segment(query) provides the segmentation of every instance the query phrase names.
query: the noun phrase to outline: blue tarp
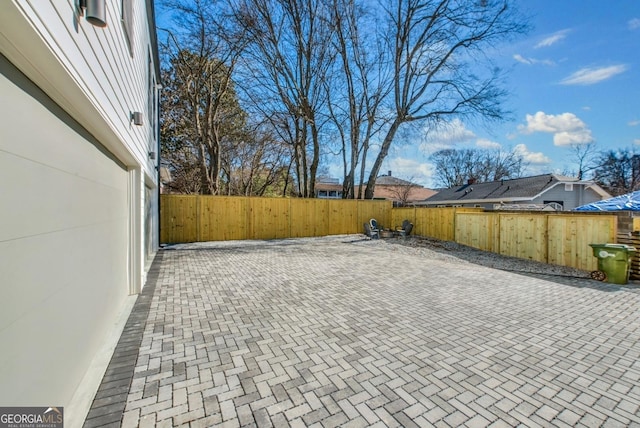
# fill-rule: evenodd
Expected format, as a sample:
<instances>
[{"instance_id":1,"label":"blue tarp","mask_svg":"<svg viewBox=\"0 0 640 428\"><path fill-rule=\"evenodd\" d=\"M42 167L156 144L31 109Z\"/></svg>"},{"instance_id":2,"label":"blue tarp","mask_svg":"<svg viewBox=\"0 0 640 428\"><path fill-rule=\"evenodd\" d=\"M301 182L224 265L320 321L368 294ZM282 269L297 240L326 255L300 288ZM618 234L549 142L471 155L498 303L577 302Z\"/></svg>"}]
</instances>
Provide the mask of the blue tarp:
<instances>
[{"instance_id":1,"label":"blue tarp","mask_svg":"<svg viewBox=\"0 0 640 428\"><path fill-rule=\"evenodd\" d=\"M620 211L624 210L631 211L640 211L640 191L636 191L631 193L600 201L592 203L575 208L576 211Z\"/></svg>"}]
</instances>

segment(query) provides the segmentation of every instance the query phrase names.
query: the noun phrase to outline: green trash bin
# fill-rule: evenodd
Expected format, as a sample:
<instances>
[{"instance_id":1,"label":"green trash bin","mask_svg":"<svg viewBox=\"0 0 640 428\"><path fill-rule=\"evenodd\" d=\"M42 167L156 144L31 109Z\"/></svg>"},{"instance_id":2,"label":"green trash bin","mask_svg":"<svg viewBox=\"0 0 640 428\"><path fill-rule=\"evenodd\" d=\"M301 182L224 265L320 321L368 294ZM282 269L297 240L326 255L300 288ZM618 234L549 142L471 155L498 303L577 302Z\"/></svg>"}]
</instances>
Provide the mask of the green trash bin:
<instances>
[{"instance_id":1,"label":"green trash bin","mask_svg":"<svg viewBox=\"0 0 640 428\"><path fill-rule=\"evenodd\" d=\"M607 282L617 284L628 284L631 261L631 259L636 251L634 247L623 244L590 244L593 250L593 254L598 260L598 270L604 272Z\"/></svg>"}]
</instances>

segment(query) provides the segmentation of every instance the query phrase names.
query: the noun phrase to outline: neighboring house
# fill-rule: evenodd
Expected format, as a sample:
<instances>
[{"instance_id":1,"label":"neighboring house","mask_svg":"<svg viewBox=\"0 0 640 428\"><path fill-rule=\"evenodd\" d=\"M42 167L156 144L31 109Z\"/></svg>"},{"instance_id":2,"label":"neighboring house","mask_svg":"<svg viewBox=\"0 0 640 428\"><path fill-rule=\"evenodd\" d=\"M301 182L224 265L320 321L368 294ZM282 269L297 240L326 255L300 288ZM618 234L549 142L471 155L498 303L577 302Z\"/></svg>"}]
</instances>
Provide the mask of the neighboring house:
<instances>
[{"instance_id":1,"label":"neighboring house","mask_svg":"<svg viewBox=\"0 0 640 428\"><path fill-rule=\"evenodd\" d=\"M377 176L373 199L381 199L392 200L395 205L412 204L418 201L423 201L437 192L406 180L400 179L392 176L392 171L388 171L387 175ZM318 198L333 198L338 199L342 198L343 187L337 179L320 179L316 185L316 189L315 193Z\"/></svg>"},{"instance_id":2,"label":"neighboring house","mask_svg":"<svg viewBox=\"0 0 640 428\"><path fill-rule=\"evenodd\" d=\"M465 185L447 189L441 189L438 193L426 200L415 205L420 205L441 207L448 206L479 207L487 209L510 209L555 210L568 211L585 204L601 200L610 197L608 193L592 181L582 180L550 174L536 176L482 183L475 183L471 182Z\"/></svg>"},{"instance_id":3,"label":"neighboring house","mask_svg":"<svg viewBox=\"0 0 640 428\"><path fill-rule=\"evenodd\" d=\"M4 406L65 406L65 427L81 425L131 307L146 278L146 271L158 246L158 99L159 67L152 0L90 0L84 9L85 0L3 0L0 4L0 186L0 230L0 402Z\"/></svg>"},{"instance_id":4,"label":"neighboring house","mask_svg":"<svg viewBox=\"0 0 640 428\"><path fill-rule=\"evenodd\" d=\"M327 199L342 199L343 195L343 187L338 178L329 178L323 177L318 179L315 186L315 194L316 198Z\"/></svg>"}]
</instances>

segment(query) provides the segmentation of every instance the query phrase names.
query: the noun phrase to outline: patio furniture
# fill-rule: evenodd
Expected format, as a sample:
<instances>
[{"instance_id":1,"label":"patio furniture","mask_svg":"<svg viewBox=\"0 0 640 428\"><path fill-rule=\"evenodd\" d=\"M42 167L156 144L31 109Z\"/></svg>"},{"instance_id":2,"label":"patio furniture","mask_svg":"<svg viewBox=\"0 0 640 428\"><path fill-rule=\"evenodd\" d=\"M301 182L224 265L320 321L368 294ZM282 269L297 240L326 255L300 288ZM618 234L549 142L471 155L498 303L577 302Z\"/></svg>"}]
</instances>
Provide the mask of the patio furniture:
<instances>
[{"instance_id":1,"label":"patio furniture","mask_svg":"<svg viewBox=\"0 0 640 428\"><path fill-rule=\"evenodd\" d=\"M377 222L377 220L373 218L372 217L369 221L369 226L372 234L375 234L378 239L380 236L380 231L382 228Z\"/></svg>"},{"instance_id":2,"label":"patio furniture","mask_svg":"<svg viewBox=\"0 0 640 428\"><path fill-rule=\"evenodd\" d=\"M402 225L396 228L395 233L399 236L405 238L410 235L411 231L412 231L413 225L409 220L405 219L402 223Z\"/></svg>"},{"instance_id":3,"label":"patio furniture","mask_svg":"<svg viewBox=\"0 0 640 428\"><path fill-rule=\"evenodd\" d=\"M365 232L365 235L372 239L377 239L380 237L379 230L376 229L374 230L371 228L370 223L365 223L363 224Z\"/></svg>"},{"instance_id":4,"label":"patio furniture","mask_svg":"<svg viewBox=\"0 0 640 428\"><path fill-rule=\"evenodd\" d=\"M385 229L384 229L379 232L381 238L392 238L395 236L395 232L393 230Z\"/></svg>"}]
</instances>

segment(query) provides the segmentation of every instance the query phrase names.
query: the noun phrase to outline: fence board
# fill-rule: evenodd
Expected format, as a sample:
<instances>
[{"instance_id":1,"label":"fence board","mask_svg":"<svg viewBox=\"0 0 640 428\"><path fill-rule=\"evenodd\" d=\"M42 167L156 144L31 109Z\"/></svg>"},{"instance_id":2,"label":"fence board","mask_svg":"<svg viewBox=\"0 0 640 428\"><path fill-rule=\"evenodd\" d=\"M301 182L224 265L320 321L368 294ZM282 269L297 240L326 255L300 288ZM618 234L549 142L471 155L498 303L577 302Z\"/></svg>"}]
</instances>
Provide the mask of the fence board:
<instances>
[{"instance_id":1,"label":"fence board","mask_svg":"<svg viewBox=\"0 0 640 428\"><path fill-rule=\"evenodd\" d=\"M434 210L426 208L416 210L416 223L414 223L416 230L416 234L427 236L442 240L447 240L452 241L454 238L454 218L455 208L438 208Z\"/></svg>"},{"instance_id":2,"label":"fence board","mask_svg":"<svg viewBox=\"0 0 640 428\"><path fill-rule=\"evenodd\" d=\"M361 232L361 227L358 227L358 212L357 201L353 200L328 200L329 226L328 224L329 235L336 235Z\"/></svg>"},{"instance_id":3,"label":"fence board","mask_svg":"<svg viewBox=\"0 0 640 428\"><path fill-rule=\"evenodd\" d=\"M597 261L589 244L594 243L614 243L616 238L617 220L616 215L608 216L599 215L595 216L583 215L578 216L570 215L554 215L549 218L549 251L548 263L573 267L585 270L595 270L597 266Z\"/></svg>"},{"instance_id":4,"label":"fence board","mask_svg":"<svg viewBox=\"0 0 640 428\"><path fill-rule=\"evenodd\" d=\"M486 251L498 252L499 248L499 216L493 213L477 212L461 212L455 214L455 241L468 246Z\"/></svg>"},{"instance_id":5,"label":"fence board","mask_svg":"<svg viewBox=\"0 0 640 428\"><path fill-rule=\"evenodd\" d=\"M251 239L271 239L286 238L290 237L290 222L289 199L281 198L248 198L250 231L249 235Z\"/></svg>"},{"instance_id":6,"label":"fence board","mask_svg":"<svg viewBox=\"0 0 640 428\"><path fill-rule=\"evenodd\" d=\"M323 199L290 199L291 213L291 237L303 237L326 236L329 230L328 226L329 222L328 213L328 201Z\"/></svg>"},{"instance_id":7,"label":"fence board","mask_svg":"<svg viewBox=\"0 0 640 428\"><path fill-rule=\"evenodd\" d=\"M197 229L198 223L197 204L198 196L190 195L172 195L172 198L162 198L161 211L161 242L165 243L168 242L174 243L183 242L196 242L198 239Z\"/></svg>"},{"instance_id":8,"label":"fence board","mask_svg":"<svg viewBox=\"0 0 640 428\"><path fill-rule=\"evenodd\" d=\"M456 213L477 212L483 212L481 208L445 207L443 208L420 208L416 209L415 220L414 224L417 235L427 236L442 240L451 241L455 241L455 233Z\"/></svg>"},{"instance_id":9,"label":"fence board","mask_svg":"<svg viewBox=\"0 0 640 428\"><path fill-rule=\"evenodd\" d=\"M200 206L200 224L198 241L238 240L247 239L248 235L247 224L247 216L248 208L247 199L242 197L228 197L220 198L212 196L202 196ZM233 212L233 216L228 214Z\"/></svg>"},{"instance_id":10,"label":"fence board","mask_svg":"<svg viewBox=\"0 0 640 428\"><path fill-rule=\"evenodd\" d=\"M504 255L543 262L547 262L547 221L548 215L535 213L515 213L503 214L499 214L499 221L500 229L499 233L500 239L499 253Z\"/></svg>"}]
</instances>

